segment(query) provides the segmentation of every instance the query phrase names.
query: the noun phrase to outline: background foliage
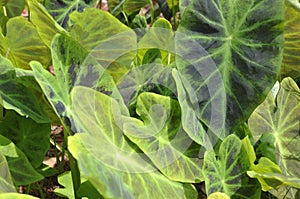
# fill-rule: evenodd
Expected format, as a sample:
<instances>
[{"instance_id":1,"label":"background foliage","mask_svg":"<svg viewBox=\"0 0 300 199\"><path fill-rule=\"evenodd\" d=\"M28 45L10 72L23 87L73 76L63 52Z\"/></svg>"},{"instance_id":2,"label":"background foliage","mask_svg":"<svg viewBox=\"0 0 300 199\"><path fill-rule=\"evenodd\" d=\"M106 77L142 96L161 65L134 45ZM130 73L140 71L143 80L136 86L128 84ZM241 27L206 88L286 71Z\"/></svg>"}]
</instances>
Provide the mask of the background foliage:
<instances>
[{"instance_id":1,"label":"background foliage","mask_svg":"<svg viewBox=\"0 0 300 199\"><path fill-rule=\"evenodd\" d=\"M0 198L35 198L29 195L32 186L49 176L56 176L61 188L54 189L57 196L71 198L201 198L203 193L209 198L300 198L300 149L299 145L300 119L300 92L299 87L300 75L300 34L300 4L298 0L235 0L154 0L109 0L105 2L93 0L0 0L2 7L0 11L0 165ZM64 141L57 155L57 167L51 168L44 164L43 160L50 146L51 136L51 126L63 126ZM71 170L64 170L65 160L58 157L67 157ZM27 195L18 193L20 187L26 187ZM38 197L45 197L41 190Z\"/></svg>"}]
</instances>

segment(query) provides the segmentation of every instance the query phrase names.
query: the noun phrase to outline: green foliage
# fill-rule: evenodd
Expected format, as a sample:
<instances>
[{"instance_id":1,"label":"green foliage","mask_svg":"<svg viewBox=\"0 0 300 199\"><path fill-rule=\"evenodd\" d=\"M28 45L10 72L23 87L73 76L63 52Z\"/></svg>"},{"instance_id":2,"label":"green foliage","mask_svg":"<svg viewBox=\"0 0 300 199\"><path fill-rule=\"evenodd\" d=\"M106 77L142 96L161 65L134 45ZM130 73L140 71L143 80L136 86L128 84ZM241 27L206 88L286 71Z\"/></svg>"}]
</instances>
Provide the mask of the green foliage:
<instances>
[{"instance_id":1,"label":"green foliage","mask_svg":"<svg viewBox=\"0 0 300 199\"><path fill-rule=\"evenodd\" d=\"M109 13L98 9L101 1L91 0L19 1L1 0L0 16L0 135L0 198L34 198L27 195L17 194L17 186L31 185L46 177L58 174L59 187L54 191L58 196L70 198L177 198L196 199L198 195L195 183L204 182L208 198L261 198L265 192L271 192L275 197L298 198L300 193L299 152L300 91L297 83L299 76L298 20L300 11L298 1L266 0L221 0L217 1L195 0L108 0ZM68 156L71 171L64 171L64 159L57 158L57 170L51 169L42 163L50 144L50 125L63 125L64 142L62 147L56 145L62 157ZM281 81L279 91L270 91L276 80ZM28 19L20 15L24 8L28 10Z\"/></svg>"},{"instance_id":2,"label":"green foliage","mask_svg":"<svg viewBox=\"0 0 300 199\"><path fill-rule=\"evenodd\" d=\"M11 175L9 169L7 161L5 157L1 152L0 154L0 169L1 173L0 182L0 193L12 192L16 192Z\"/></svg>"},{"instance_id":3,"label":"green foliage","mask_svg":"<svg viewBox=\"0 0 300 199\"><path fill-rule=\"evenodd\" d=\"M50 62L50 53L47 47L42 41L35 27L23 17L15 17L10 19L7 23L7 32L6 36L0 35L1 52L2 56L4 56L10 60L13 64L16 67L25 69L29 69L29 62L35 60L41 62L46 68ZM29 34L31 36L25 36Z\"/></svg>"},{"instance_id":4,"label":"green foliage","mask_svg":"<svg viewBox=\"0 0 300 199\"><path fill-rule=\"evenodd\" d=\"M177 67L182 79L184 87L190 87L186 92L187 97L192 98L195 93L197 102L190 102L196 112L197 118L213 131L220 131L226 129L226 134L232 131L246 120L257 106L262 102L276 80L281 65L283 48L283 29L282 25L284 18L284 14L283 9L284 5L283 1L274 1L264 0L259 2L242 0L234 1L221 0L221 1L192 0L184 13L177 31L184 34L177 37L177 49L176 53L184 56L188 63L177 60ZM212 113L218 113L220 122L224 122L215 127L215 122L211 122ZM199 45L196 53L194 48L189 47ZM224 138L223 132L220 137Z\"/></svg>"},{"instance_id":5,"label":"green foliage","mask_svg":"<svg viewBox=\"0 0 300 199\"><path fill-rule=\"evenodd\" d=\"M300 158L298 153L293 153L293 151L299 151L300 147L298 144L300 138L298 137L299 131L300 106L299 102L300 98L300 91L296 83L290 78L285 78L281 83L281 87L275 99L274 98L271 93L270 93L266 99L254 112L251 116L249 120L249 127L252 133L255 140L259 137L264 133L272 133L275 138L273 143L276 147L277 155L277 160L280 166L287 175L291 175L293 176L300 177L299 169L300 163Z\"/></svg>"},{"instance_id":6,"label":"green foliage","mask_svg":"<svg viewBox=\"0 0 300 199\"><path fill-rule=\"evenodd\" d=\"M81 12L86 8L93 7L95 4L96 0L75 0L77 1L69 0L45 0L45 3L46 7L51 14L57 22L59 24L64 27L67 27L69 24L69 14L74 11L77 11Z\"/></svg>"},{"instance_id":7,"label":"green foliage","mask_svg":"<svg viewBox=\"0 0 300 199\"><path fill-rule=\"evenodd\" d=\"M45 155L48 150L50 145L49 141L50 135L50 123L46 123L40 124L37 123L33 120L29 118L23 117L19 115L13 111L7 111L5 115L4 120L0 122L0 134L8 138L14 142L18 148L24 152L28 158L34 168L36 168L41 165ZM36 142L35 138L39 140L39 142Z\"/></svg>"},{"instance_id":8,"label":"green foliage","mask_svg":"<svg viewBox=\"0 0 300 199\"><path fill-rule=\"evenodd\" d=\"M300 17L300 3L297 1L293 1L291 0L286 2L285 9L285 36L284 34L285 40L284 53L283 62L281 70L282 75L284 76L288 76L292 77L297 80L299 80L300 78L300 74L299 57L298 55L300 51L300 39L299 35L300 29L299 21ZM287 3L290 2L292 3Z\"/></svg>"},{"instance_id":9,"label":"green foliage","mask_svg":"<svg viewBox=\"0 0 300 199\"><path fill-rule=\"evenodd\" d=\"M6 156L8 167L9 165L9 170L13 179L14 183L17 185L27 185L37 181L43 179L43 176L41 175L34 169L24 153L18 148L8 139L1 135L0 136L0 153L2 156Z\"/></svg>"},{"instance_id":10,"label":"green foliage","mask_svg":"<svg viewBox=\"0 0 300 199\"><path fill-rule=\"evenodd\" d=\"M246 172L250 167L250 163L249 158L246 151L243 147L242 142L234 135L229 135L223 141L217 154L213 151L206 152L204 157L203 174L205 178L206 188L207 193L211 194L215 192L221 192L225 193L232 198L260 198L260 186L256 180L252 180L248 177ZM216 155L218 158L217 160Z\"/></svg>"}]
</instances>

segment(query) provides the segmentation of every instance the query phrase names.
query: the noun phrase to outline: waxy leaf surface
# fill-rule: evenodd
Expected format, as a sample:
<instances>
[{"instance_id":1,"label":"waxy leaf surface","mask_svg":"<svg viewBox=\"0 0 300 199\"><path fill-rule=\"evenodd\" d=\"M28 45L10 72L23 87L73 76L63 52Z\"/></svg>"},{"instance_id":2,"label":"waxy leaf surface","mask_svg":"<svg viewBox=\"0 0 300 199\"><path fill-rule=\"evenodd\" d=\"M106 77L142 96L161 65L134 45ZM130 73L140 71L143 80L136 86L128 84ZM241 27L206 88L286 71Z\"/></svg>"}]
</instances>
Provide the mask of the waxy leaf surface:
<instances>
[{"instance_id":1,"label":"waxy leaf surface","mask_svg":"<svg viewBox=\"0 0 300 199\"><path fill-rule=\"evenodd\" d=\"M221 138L224 138L224 132L217 131L224 131L225 127L227 133L234 129L247 119L258 104L262 102L275 81L279 72L283 48L283 34L284 2L281 0L239 0L234 1L220 0L191 0L182 17L178 30L182 34L177 34L176 43L176 54L181 55L182 59L177 59L177 66L184 85L187 90L187 97L191 98L192 95L196 95L197 99L187 99L196 112L198 119L214 132L222 135ZM216 112L219 118L210 120ZM214 124L221 120L221 124ZM225 105L221 104L225 101ZM225 97L223 93L225 90Z\"/></svg>"},{"instance_id":2,"label":"waxy leaf surface","mask_svg":"<svg viewBox=\"0 0 300 199\"><path fill-rule=\"evenodd\" d=\"M240 140L236 135L230 135L225 138L220 147L219 152L217 155L218 160L214 151L210 151L206 153L204 157L203 174L205 178L206 189L208 194L211 194L215 192L221 192L225 193L232 198L260 198L260 187L259 183L255 180L248 177L246 172L250 167L250 163L248 155Z\"/></svg>"},{"instance_id":3,"label":"waxy leaf surface","mask_svg":"<svg viewBox=\"0 0 300 199\"><path fill-rule=\"evenodd\" d=\"M14 66L19 68L30 69L29 62L34 60L42 63L46 68L50 62L51 57L49 48L44 44L37 31L33 24L32 24L23 17L19 16L20 17L15 17L10 19L7 23L7 32L6 36L0 35L0 44L1 54L7 58L12 62Z\"/></svg>"},{"instance_id":4,"label":"waxy leaf surface","mask_svg":"<svg viewBox=\"0 0 300 199\"><path fill-rule=\"evenodd\" d=\"M280 89L275 100L271 92L268 96L264 102L254 111L249 120L249 127L256 142L260 136L265 133L272 133L275 138L273 143L276 148L277 162L280 166L284 174L293 176L300 177L300 169L299 171L300 163L300 147L299 143L300 141L299 132L300 110L300 91L296 83L290 78L285 78L281 83Z\"/></svg>"},{"instance_id":5,"label":"waxy leaf surface","mask_svg":"<svg viewBox=\"0 0 300 199\"><path fill-rule=\"evenodd\" d=\"M85 177L89 179L104 197L149 198L161 198L175 196L185 198L183 185L179 183L173 182L158 172L145 155L137 147L130 143L123 133L123 120L119 105L116 100L104 94L88 88L77 86L72 92L72 96L74 115L76 126L82 133L77 136L80 141L82 146L73 146L75 142L69 145L74 156L79 162L79 166ZM120 185L118 190L114 190L114 186L108 186L113 182ZM147 187L146 190L141 187ZM129 116L124 115L125 118Z\"/></svg>"}]
</instances>

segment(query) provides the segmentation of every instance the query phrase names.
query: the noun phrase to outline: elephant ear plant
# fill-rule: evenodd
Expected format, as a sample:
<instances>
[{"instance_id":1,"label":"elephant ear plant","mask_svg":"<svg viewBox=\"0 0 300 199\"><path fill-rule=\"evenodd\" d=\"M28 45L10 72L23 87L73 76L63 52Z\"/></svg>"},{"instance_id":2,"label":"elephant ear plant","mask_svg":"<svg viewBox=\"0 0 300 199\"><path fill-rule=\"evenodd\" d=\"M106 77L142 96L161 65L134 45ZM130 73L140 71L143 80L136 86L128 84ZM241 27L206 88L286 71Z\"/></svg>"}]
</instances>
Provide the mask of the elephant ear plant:
<instances>
[{"instance_id":1,"label":"elephant ear plant","mask_svg":"<svg viewBox=\"0 0 300 199\"><path fill-rule=\"evenodd\" d=\"M78 198L182 198L190 199L204 198L300 198L299 147L300 120L299 57L299 26L296 22L300 15L300 5L299 1L265 0L182 0L138 1L134 0L108 1L109 12L101 10L101 1L49 1L25 0L13 5L11 1L1 1L3 9L0 13L1 32L0 43L0 198L45 198L40 182L46 177L56 177L60 186L54 190L57 197ZM57 167L51 168L43 162L50 145L51 126L63 125L64 144L59 148L62 159L57 154ZM25 9L29 13L27 18L19 15ZM17 193L20 188L26 188L26 194ZM70 170L64 170L67 160L70 166ZM32 189L40 190L37 195Z\"/></svg>"}]
</instances>

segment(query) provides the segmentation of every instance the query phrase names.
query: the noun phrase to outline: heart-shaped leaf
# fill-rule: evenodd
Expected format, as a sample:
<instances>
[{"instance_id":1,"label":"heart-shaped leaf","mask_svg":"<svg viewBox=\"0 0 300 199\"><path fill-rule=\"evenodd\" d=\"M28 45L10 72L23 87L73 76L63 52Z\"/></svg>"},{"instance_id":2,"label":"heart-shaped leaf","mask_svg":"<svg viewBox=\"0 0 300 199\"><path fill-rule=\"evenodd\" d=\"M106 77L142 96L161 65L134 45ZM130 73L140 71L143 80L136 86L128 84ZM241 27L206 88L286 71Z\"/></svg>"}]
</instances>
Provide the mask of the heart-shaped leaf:
<instances>
[{"instance_id":1,"label":"heart-shaped leaf","mask_svg":"<svg viewBox=\"0 0 300 199\"><path fill-rule=\"evenodd\" d=\"M51 47L53 61L53 65L55 76L48 71L43 68L40 63L36 62L31 62L31 66L33 71L34 76L57 114L61 119L63 123L69 125L73 133L77 132L72 121L71 106L71 100L69 94L74 85L77 80L78 74L80 70L79 68L82 64L88 52L80 45L75 41L69 37L65 35L56 35L53 40ZM94 71L90 71L90 73L87 72L86 75L88 75ZM85 66L82 70L88 69Z\"/></svg>"},{"instance_id":2,"label":"heart-shaped leaf","mask_svg":"<svg viewBox=\"0 0 300 199\"><path fill-rule=\"evenodd\" d=\"M179 33L176 38L176 54L181 56L181 59L177 59L177 66L185 88L187 88L187 92L188 100L195 111L198 119L214 132L218 133L224 129L229 132L238 126L247 119L258 104L262 102L276 80L280 67L283 48L283 35L284 3L282 0L263 0L259 1L251 0L238 0L234 1L218 0L191 0L189 6L186 8L178 28ZM226 119L226 128L221 124L215 125L221 120ZM216 112L220 116L216 119L211 119ZM189 99L192 95L196 95L197 99ZM225 96L221 93L226 92Z\"/></svg>"},{"instance_id":3,"label":"heart-shaped leaf","mask_svg":"<svg viewBox=\"0 0 300 199\"><path fill-rule=\"evenodd\" d=\"M101 189L101 194L106 198L110 194L122 194L118 197L125 197L126 194L128 198L136 197L145 198L154 198L177 197L186 198L182 184L171 181L158 172L145 155L124 136L123 130L124 120L120 111L120 106L115 99L89 88L78 86L73 89L72 96L74 115L76 126L84 134L79 134L80 141L86 150L82 155L77 156L82 149L75 149L70 145L76 152L75 157L79 162L81 170L88 179L93 183L96 188ZM120 184L121 189L115 190L115 193L111 190L114 186L108 188L110 183L104 184L108 180ZM147 191L140 188L147 185ZM129 184L134 185L132 189L128 187ZM100 145L103 147L98 147Z\"/></svg>"},{"instance_id":4,"label":"heart-shaped leaf","mask_svg":"<svg viewBox=\"0 0 300 199\"><path fill-rule=\"evenodd\" d=\"M169 178L176 181L187 182L195 182L203 180L201 170L202 161L199 156L201 147L192 141L182 128L180 120L181 116L180 106L176 100L172 100L170 97L162 96L157 94L145 92L139 95L136 106L136 111L143 122L136 120L126 120L124 128L125 133L131 141L138 145L141 150L147 155L161 172Z\"/></svg>"},{"instance_id":5,"label":"heart-shaped leaf","mask_svg":"<svg viewBox=\"0 0 300 199\"><path fill-rule=\"evenodd\" d=\"M300 91L296 83L290 78L286 78L281 82L281 86L276 98L275 100L270 92L266 99L253 113L249 119L249 127L252 133L255 140L256 140L264 133L271 133L275 136L274 143L277 153L277 161L284 173L288 175L300 177L299 166L300 168L300 148L299 144L300 139L299 134L300 106Z\"/></svg>"},{"instance_id":6,"label":"heart-shaped leaf","mask_svg":"<svg viewBox=\"0 0 300 199\"><path fill-rule=\"evenodd\" d=\"M48 67L50 60L51 55L48 47L44 44L37 31L33 24L32 24L23 17L19 16L20 17L15 17L10 19L7 23L7 33L5 37L1 36L0 37L1 50L1 54L6 57L12 62L14 66L19 68L30 69L29 62L34 60L42 63L42 65Z\"/></svg>"},{"instance_id":7,"label":"heart-shaped leaf","mask_svg":"<svg viewBox=\"0 0 300 199\"><path fill-rule=\"evenodd\" d=\"M251 179L247 176L247 171L250 167L250 161L247 152L243 146L241 140L237 136L233 135L228 135L223 141L219 149L219 153L217 154L213 151L206 152L204 157L203 174L205 178L205 182L207 193L211 194L215 192L222 192L227 194L231 198L260 198L260 192L261 192L259 183L255 180Z\"/></svg>"},{"instance_id":8,"label":"heart-shaped leaf","mask_svg":"<svg viewBox=\"0 0 300 199\"><path fill-rule=\"evenodd\" d=\"M144 173L130 173L120 170L116 170L111 167L109 167L96 157L91 151L86 149L84 142L94 138L86 139L87 134L81 133L83 134L77 134L69 138L69 148L75 158L77 159L81 173L89 180L104 198L172 198L180 198L197 199L197 191L189 185L184 185L170 180L156 171ZM95 149L100 147L94 145ZM134 161L132 164L139 163ZM124 164L128 164L125 160ZM128 159L130 162L132 159ZM135 167L138 165L132 165Z\"/></svg>"}]
</instances>

